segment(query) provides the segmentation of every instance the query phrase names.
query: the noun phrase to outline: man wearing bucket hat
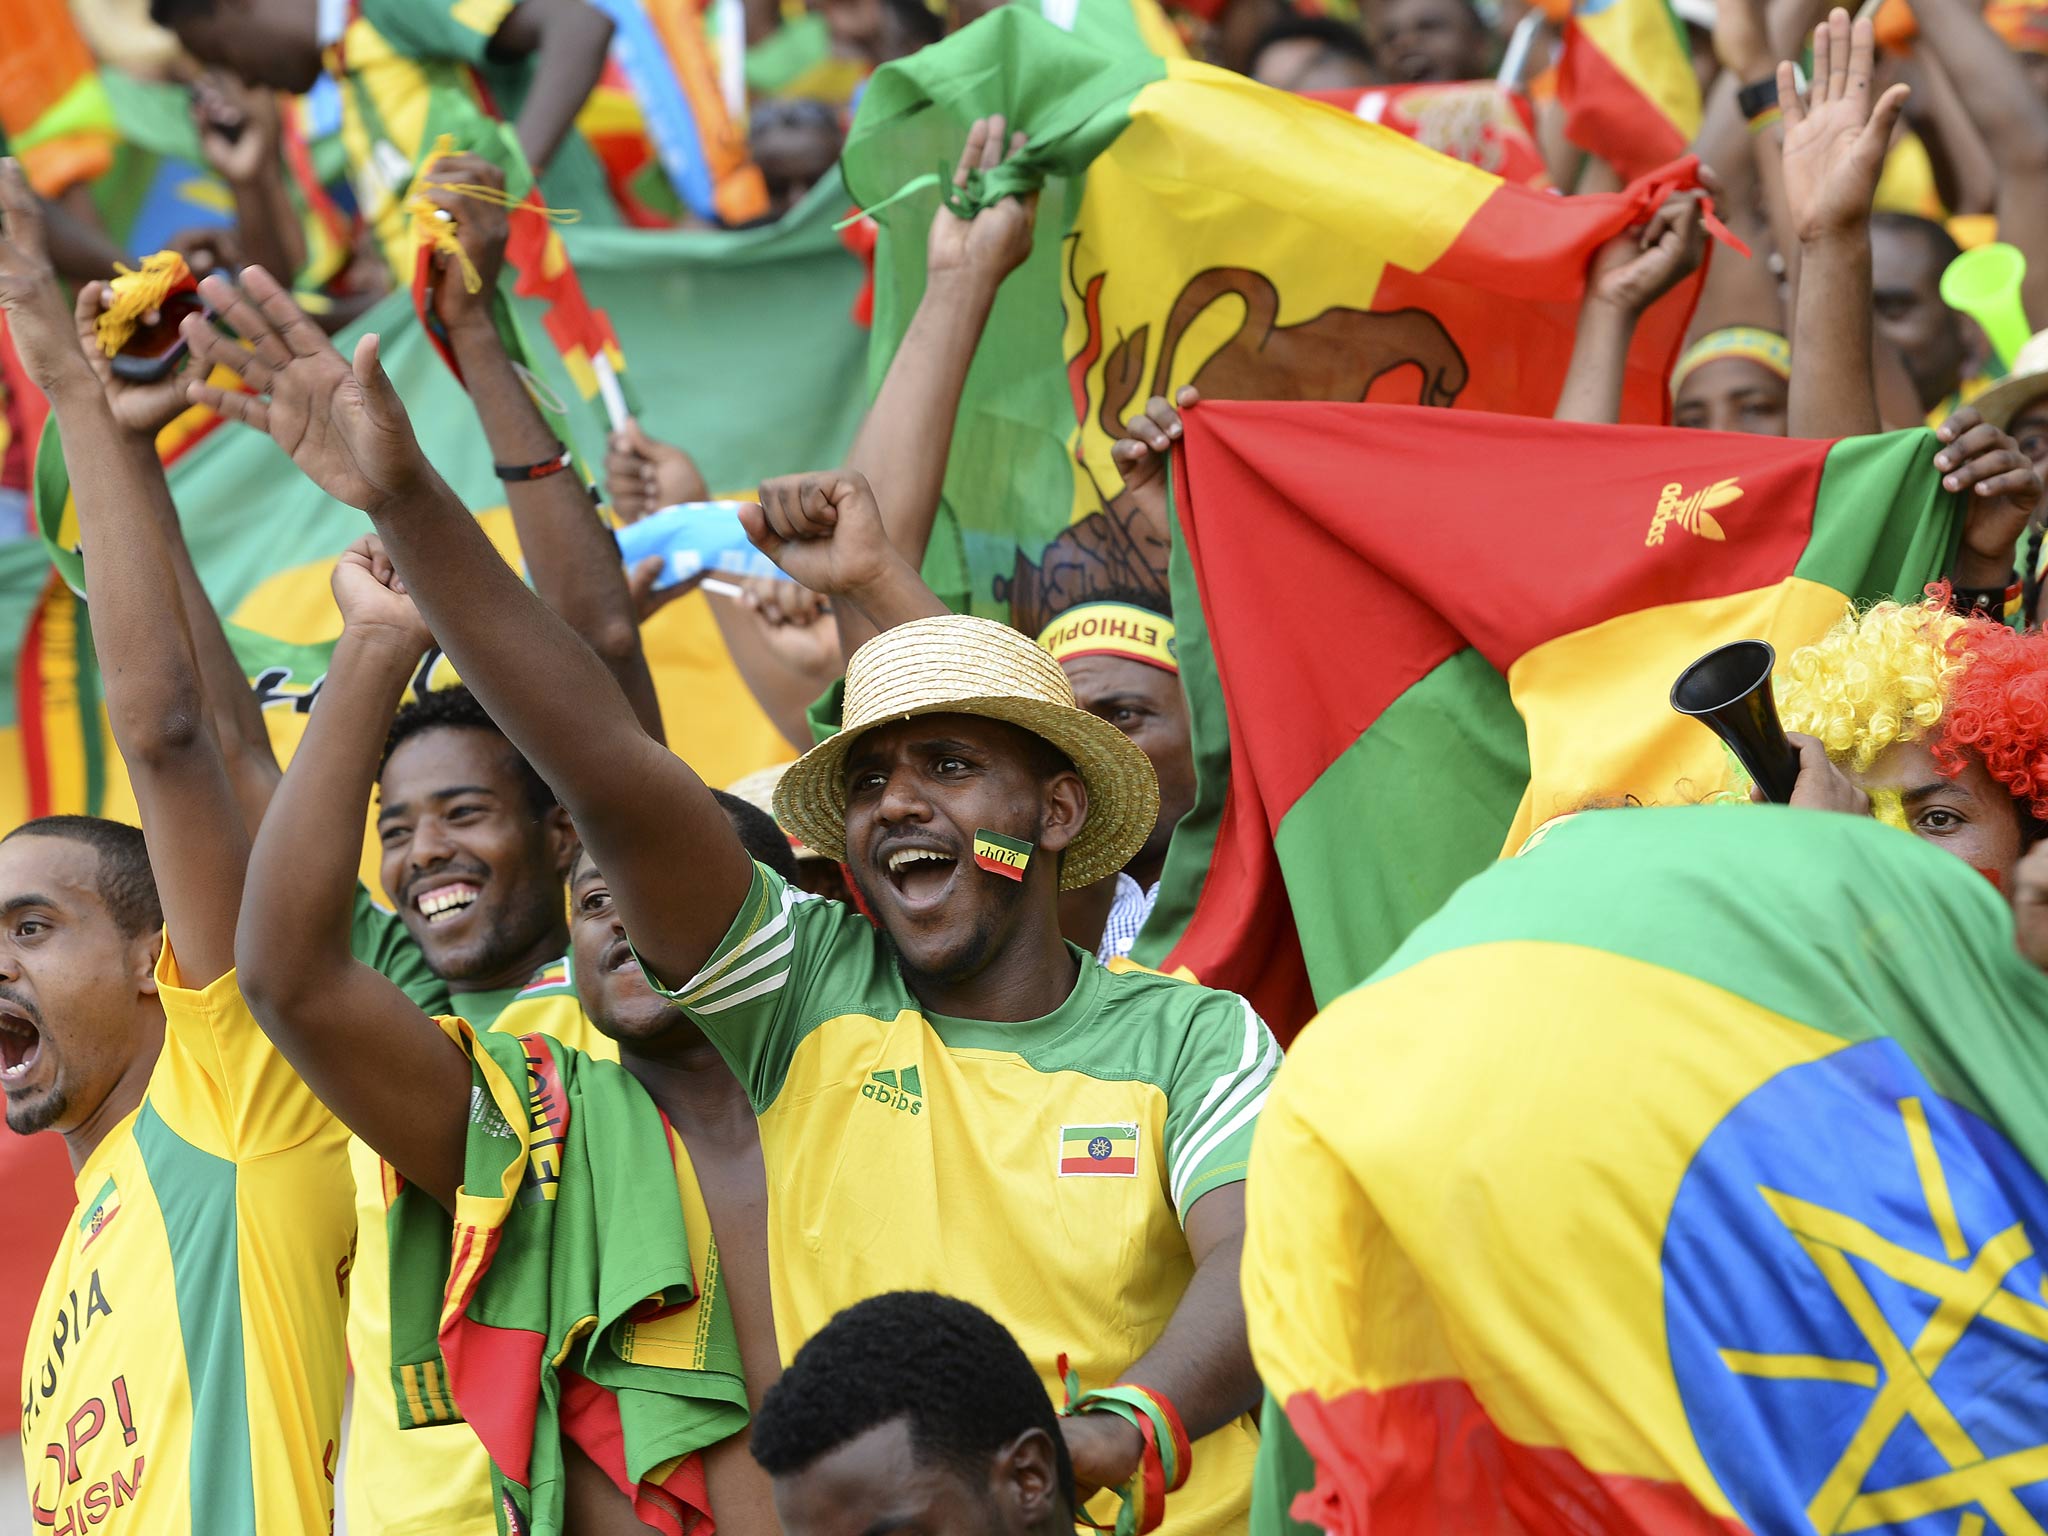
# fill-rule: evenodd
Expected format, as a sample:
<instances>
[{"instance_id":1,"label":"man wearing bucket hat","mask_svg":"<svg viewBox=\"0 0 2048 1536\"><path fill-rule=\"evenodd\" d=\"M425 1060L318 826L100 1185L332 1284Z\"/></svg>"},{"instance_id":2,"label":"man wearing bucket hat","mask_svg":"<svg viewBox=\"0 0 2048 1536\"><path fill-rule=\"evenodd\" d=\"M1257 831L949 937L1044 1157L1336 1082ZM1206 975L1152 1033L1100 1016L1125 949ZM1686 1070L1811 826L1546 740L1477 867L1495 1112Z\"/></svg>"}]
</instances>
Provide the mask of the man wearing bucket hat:
<instances>
[{"instance_id":1,"label":"man wearing bucket hat","mask_svg":"<svg viewBox=\"0 0 2048 1536\"><path fill-rule=\"evenodd\" d=\"M776 1335L785 1359L845 1304L891 1289L932 1284L974 1300L1009 1325L1049 1386L1067 1373L1076 1390L1062 1431L1083 1488L1117 1487L1149 1530L1173 1493L1173 1533L1242 1528L1257 1440L1246 1413L1258 1401L1237 1281L1249 1140L1280 1052L1243 999L1141 972L1111 974L1059 937L1057 893L1121 869L1155 826L1158 794L1146 756L1115 727L1079 709L1056 661L1009 627L948 614L891 629L852 658L844 729L788 769L775 798L783 829L848 866L879 927L836 903L807 900L746 855L711 793L689 767L646 734L602 663L523 585L424 457L369 337L348 364L266 273L208 290L242 341L195 323L186 333L198 356L234 370L250 394L195 387L192 398L270 434L326 492L368 512L423 615L472 689L568 806L650 979L682 1007L735 1070L760 1120ZM889 546L863 481L840 473L775 521L748 510L755 541L806 586L840 581L858 608L915 576Z\"/></svg>"}]
</instances>

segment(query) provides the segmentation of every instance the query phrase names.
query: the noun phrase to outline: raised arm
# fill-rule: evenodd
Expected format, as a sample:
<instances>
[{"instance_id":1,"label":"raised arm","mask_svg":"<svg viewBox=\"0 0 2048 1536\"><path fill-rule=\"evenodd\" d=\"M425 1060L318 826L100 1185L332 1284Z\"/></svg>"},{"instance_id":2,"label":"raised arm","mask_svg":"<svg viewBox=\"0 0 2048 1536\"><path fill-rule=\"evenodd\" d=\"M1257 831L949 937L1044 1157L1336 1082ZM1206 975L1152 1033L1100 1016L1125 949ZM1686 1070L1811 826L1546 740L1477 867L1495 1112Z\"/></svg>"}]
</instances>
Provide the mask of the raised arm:
<instances>
[{"instance_id":1,"label":"raised arm","mask_svg":"<svg viewBox=\"0 0 2048 1536\"><path fill-rule=\"evenodd\" d=\"M1569 368L1554 415L1562 421L1613 423L1619 422L1629 351L1638 321L1649 305L1698 268L1705 251L1701 193L1680 193L1666 200L1645 224L1609 239L1592 257Z\"/></svg>"},{"instance_id":2,"label":"raised arm","mask_svg":"<svg viewBox=\"0 0 2048 1536\"><path fill-rule=\"evenodd\" d=\"M1873 367L1872 283L1869 214L1886 150L1909 89L1896 84L1872 104L1873 28L1868 19L1851 23L1848 13L1838 7L1814 33L1811 100L1800 101L1790 62L1778 65L1778 91L1785 122L1784 185L1801 251L1801 272L1793 315L1789 435L1796 438L1834 438L1882 431Z\"/></svg>"},{"instance_id":3,"label":"raised arm","mask_svg":"<svg viewBox=\"0 0 2048 1536\"><path fill-rule=\"evenodd\" d=\"M207 71L194 90L193 111L202 151L209 166L227 182L235 202L237 235L248 262L289 277L305 266L306 254L304 232L289 195L280 156L281 132L276 98L221 70Z\"/></svg>"},{"instance_id":4,"label":"raised arm","mask_svg":"<svg viewBox=\"0 0 2048 1536\"><path fill-rule=\"evenodd\" d=\"M742 508L741 519L751 541L801 585L831 598L843 632L850 617L857 615L870 635L919 619L949 613L886 532L877 499L865 478L851 468L778 478L762 484L760 505Z\"/></svg>"},{"instance_id":5,"label":"raised arm","mask_svg":"<svg viewBox=\"0 0 2048 1536\"><path fill-rule=\"evenodd\" d=\"M195 383L192 398L269 434L326 493L369 513L434 634L492 717L562 799L594 859L605 869L621 914L655 977L673 986L689 980L723 937L751 887L752 866L723 811L696 774L644 730L599 658L500 560L483 531L423 457L404 409L378 362L376 337L361 338L351 366L269 275L251 268L240 287L214 276L204 286L211 302L249 351L194 315L184 330L198 357L236 372L254 393L231 394Z\"/></svg>"},{"instance_id":6,"label":"raised arm","mask_svg":"<svg viewBox=\"0 0 2048 1536\"><path fill-rule=\"evenodd\" d=\"M187 407L184 371L150 384L117 379L95 339L97 317L111 300L107 283L92 282L81 288L74 316L80 347L100 384L123 437L123 447L147 493L164 538L201 681L206 710L218 739L248 837L253 838L281 773L255 693L194 567L155 442L158 433Z\"/></svg>"},{"instance_id":7,"label":"raised arm","mask_svg":"<svg viewBox=\"0 0 2048 1536\"><path fill-rule=\"evenodd\" d=\"M515 127L521 149L537 175L548 167L602 73L614 25L609 18L583 0L519 0L491 40L490 53L499 58L537 57L533 79Z\"/></svg>"},{"instance_id":8,"label":"raised arm","mask_svg":"<svg viewBox=\"0 0 2048 1536\"><path fill-rule=\"evenodd\" d=\"M230 970L248 841L210 721L160 518L144 474L79 343L71 307L64 302L45 250L40 209L16 161L0 162L0 294L23 365L50 401L62 434L84 548L85 571L110 723L130 775L166 920L185 984L202 988Z\"/></svg>"},{"instance_id":9,"label":"raised arm","mask_svg":"<svg viewBox=\"0 0 2048 1536\"><path fill-rule=\"evenodd\" d=\"M2025 66L1984 20L1980 7L1957 0L1913 0L1922 46L1929 49L1954 83L1991 156L1997 179L1996 208L1999 239L2019 247L2028 258L2022 296L2031 327L2048 326L2048 103L2032 88Z\"/></svg>"},{"instance_id":10,"label":"raised arm","mask_svg":"<svg viewBox=\"0 0 2048 1536\"><path fill-rule=\"evenodd\" d=\"M890 542L913 567L922 565L941 497L950 445L968 372L1003 279L1030 255L1037 198L1007 198L963 221L941 203L929 234L926 290L845 461L874 487ZM1004 118L996 116L973 123L952 180L964 189L973 170L992 170L1005 159ZM848 657L874 632L855 615L840 615L842 650ZM1021 132L1010 139L1009 154L1021 152L1026 138Z\"/></svg>"},{"instance_id":11,"label":"raised arm","mask_svg":"<svg viewBox=\"0 0 2048 1536\"><path fill-rule=\"evenodd\" d=\"M497 465L541 467L561 460L565 448L546 423L506 351L494 319L492 300L502 267L508 228L506 209L451 190L464 182L503 190L503 171L479 157L461 154L437 161L421 190L452 217L479 287L472 293L461 265L445 254L438 256L433 295L434 311L446 333ZM507 478L505 493L534 590L605 661L650 737L664 741L658 700L641 644L636 613L614 537L574 471L566 469L535 479Z\"/></svg>"},{"instance_id":12,"label":"raised arm","mask_svg":"<svg viewBox=\"0 0 2048 1536\"><path fill-rule=\"evenodd\" d=\"M374 538L364 538L342 555L331 583L345 622L320 697L251 853L236 950L241 991L268 1037L324 1104L407 1178L452 1210L463 1167L465 1115L472 1074L462 1053L396 985L350 953L350 922L366 807L376 778L383 741L405 686L428 644L428 634Z\"/></svg>"}]
</instances>

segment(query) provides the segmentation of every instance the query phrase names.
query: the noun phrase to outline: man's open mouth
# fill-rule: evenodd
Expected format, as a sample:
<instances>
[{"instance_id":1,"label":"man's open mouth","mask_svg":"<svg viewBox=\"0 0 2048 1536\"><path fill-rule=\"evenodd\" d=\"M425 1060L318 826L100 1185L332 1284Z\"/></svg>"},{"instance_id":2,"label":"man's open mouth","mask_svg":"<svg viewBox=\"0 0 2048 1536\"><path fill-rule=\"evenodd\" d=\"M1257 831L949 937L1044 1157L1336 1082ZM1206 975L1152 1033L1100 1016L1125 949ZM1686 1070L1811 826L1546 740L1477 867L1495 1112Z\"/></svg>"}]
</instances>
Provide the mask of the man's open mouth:
<instances>
[{"instance_id":1,"label":"man's open mouth","mask_svg":"<svg viewBox=\"0 0 2048 1536\"><path fill-rule=\"evenodd\" d=\"M626 937L621 936L608 945L603 954L602 966L605 972L639 971L639 964Z\"/></svg>"},{"instance_id":2,"label":"man's open mouth","mask_svg":"<svg viewBox=\"0 0 2048 1536\"><path fill-rule=\"evenodd\" d=\"M25 1077L39 1058L41 1040L39 1028L24 1014L15 1008L0 1006L0 1082L12 1082Z\"/></svg>"},{"instance_id":3,"label":"man's open mouth","mask_svg":"<svg viewBox=\"0 0 2048 1536\"><path fill-rule=\"evenodd\" d=\"M881 858L887 881L908 906L919 907L935 902L944 895L954 877L959 862L956 855L945 850L928 846L896 847Z\"/></svg>"},{"instance_id":4,"label":"man's open mouth","mask_svg":"<svg viewBox=\"0 0 2048 1536\"><path fill-rule=\"evenodd\" d=\"M414 899L415 908L430 926L452 921L481 898L481 887L473 883L464 881L434 887L417 894Z\"/></svg>"}]
</instances>

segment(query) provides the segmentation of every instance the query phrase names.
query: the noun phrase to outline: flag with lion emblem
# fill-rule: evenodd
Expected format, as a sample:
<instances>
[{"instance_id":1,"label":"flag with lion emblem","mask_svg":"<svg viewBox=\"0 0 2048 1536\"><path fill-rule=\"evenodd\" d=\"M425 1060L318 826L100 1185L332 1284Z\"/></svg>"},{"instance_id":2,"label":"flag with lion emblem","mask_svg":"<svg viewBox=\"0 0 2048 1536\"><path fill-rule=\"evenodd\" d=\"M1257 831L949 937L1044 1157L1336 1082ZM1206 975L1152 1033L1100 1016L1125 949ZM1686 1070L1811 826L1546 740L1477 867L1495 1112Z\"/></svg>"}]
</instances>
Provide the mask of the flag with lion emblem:
<instances>
[{"instance_id":1,"label":"flag with lion emblem","mask_svg":"<svg viewBox=\"0 0 2048 1536\"><path fill-rule=\"evenodd\" d=\"M1569 362L1588 260L1604 241L1644 219L1668 192L1696 184L1683 161L1619 194L1555 199L1431 150L1390 128L1206 65L1086 45L1021 7L1003 6L942 43L879 70L867 89L842 162L851 193L878 221L871 383L878 385L924 289L927 228L971 121L995 112L1029 136L1024 154L965 188L967 207L1038 188L1035 249L1003 287L969 378L926 575L949 602L1036 630L1052 615L1100 590L1165 588L1165 548L1134 528L1109 449L1148 398L1191 383L1208 399L1358 400L1549 416ZM1625 420L1663 421L1670 368L1697 295L1697 276L1656 303L1636 331L1624 395Z\"/></svg>"},{"instance_id":2,"label":"flag with lion emblem","mask_svg":"<svg viewBox=\"0 0 2048 1536\"><path fill-rule=\"evenodd\" d=\"M1946 568L1961 527L1956 496L1942 489L1926 429L1826 442L1330 404L1209 403L1190 409L1172 480L1178 521L1171 590L1198 774L1198 803L1176 828L1156 906L1132 957L1247 996L1284 1041L1313 1013L1362 981L1464 881L1553 819L1591 803L1689 804L1741 786L1726 752L1706 727L1671 710L1668 691L1683 667L1722 642L1762 637L1784 654L1821 636L1849 602L1916 593Z\"/></svg>"}]
</instances>

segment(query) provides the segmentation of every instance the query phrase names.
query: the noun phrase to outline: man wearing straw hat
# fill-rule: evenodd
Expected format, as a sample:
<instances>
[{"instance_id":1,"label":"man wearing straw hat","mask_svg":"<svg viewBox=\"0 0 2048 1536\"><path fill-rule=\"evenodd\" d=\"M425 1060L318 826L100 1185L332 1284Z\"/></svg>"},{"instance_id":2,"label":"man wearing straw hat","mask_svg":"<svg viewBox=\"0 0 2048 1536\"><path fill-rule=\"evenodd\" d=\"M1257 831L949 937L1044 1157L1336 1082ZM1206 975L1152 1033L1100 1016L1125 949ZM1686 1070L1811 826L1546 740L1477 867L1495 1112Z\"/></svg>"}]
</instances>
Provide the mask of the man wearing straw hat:
<instances>
[{"instance_id":1,"label":"man wearing straw hat","mask_svg":"<svg viewBox=\"0 0 2048 1536\"><path fill-rule=\"evenodd\" d=\"M1079 709L1056 661L1006 625L946 614L890 629L851 659L843 729L788 770L775 797L784 830L848 866L879 928L838 904L804 899L746 855L721 808L690 768L647 735L603 664L523 585L424 457L369 337L346 363L268 274L252 269L241 286L210 278L205 292L242 341L195 322L185 333L200 360L230 367L250 393L194 387L193 398L271 435L326 492L368 512L426 621L480 700L568 806L651 980L681 1005L736 1071L760 1120L775 1331L785 1359L845 1304L888 1290L933 1285L974 1300L1009 1326L1049 1385L1068 1367L1072 1412L1061 1427L1081 1486L1118 1489L1142 1530L1156 1525L1171 1494L1173 1533L1242 1528L1256 1446L1247 1411L1258 1401L1238 1286L1244 1177L1253 1127L1280 1052L1243 999L1144 973L1112 974L1059 937L1057 893L1121 869L1155 826L1158 792L1145 754L1113 726ZM749 521L757 543L795 577L866 609L916 577L890 548L865 481L841 472Z\"/></svg>"}]
</instances>

